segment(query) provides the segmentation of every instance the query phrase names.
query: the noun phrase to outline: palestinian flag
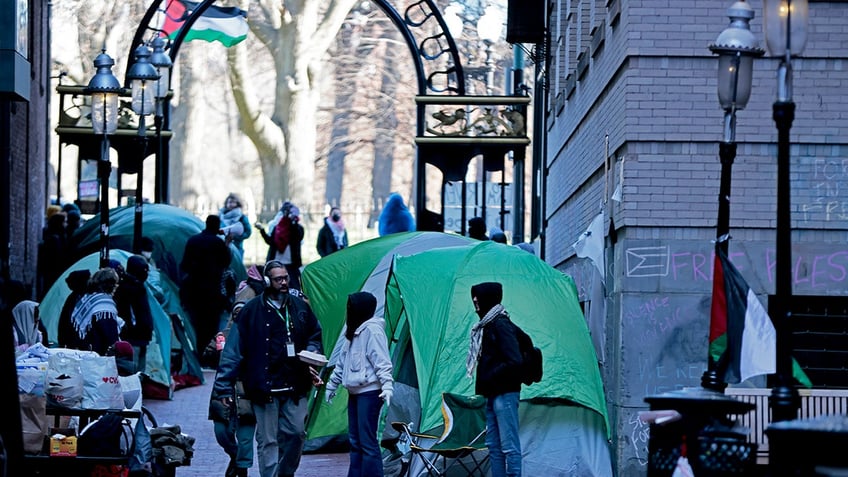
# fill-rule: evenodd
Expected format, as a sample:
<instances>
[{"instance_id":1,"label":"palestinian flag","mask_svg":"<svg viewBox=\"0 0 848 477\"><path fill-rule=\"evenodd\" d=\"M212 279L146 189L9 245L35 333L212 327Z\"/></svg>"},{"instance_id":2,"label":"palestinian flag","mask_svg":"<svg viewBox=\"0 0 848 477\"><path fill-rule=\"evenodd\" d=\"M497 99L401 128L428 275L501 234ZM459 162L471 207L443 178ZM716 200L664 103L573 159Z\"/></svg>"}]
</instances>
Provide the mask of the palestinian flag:
<instances>
[{"instance_id":1,"label":"palestinian flag","mask_svg":"<svg viewBox=\"0 0 848 477\"><path fill-rule=\"evenodd\" d=\"M211 42L218 41L226 47L230 47L244 40L248 34L247 12L236 7L221 7L210 5L192 25L184 40L188 41L199 39ZM182 0L168 0L167 7L165 13L165 19L162 29L171 40L175 39L183 25L197 7L198 3Z\"/></svg>"},{"instance_id":2,"label":"palestinian flag","mask_svg":"<svg viewBox=\"0 0 848 477\"><path fill-rule=\"evenodd\" d=\"M766 310L739 272L730 262L717 242L715 257L709 343L709 359L715 363L719 379L730 384L735 384L755 376L776 373L776 357L777 337L776 330ZM804 386L811 387L811 383L798 364L793 360L793 375Z\"/></svg>"}]
</instances>

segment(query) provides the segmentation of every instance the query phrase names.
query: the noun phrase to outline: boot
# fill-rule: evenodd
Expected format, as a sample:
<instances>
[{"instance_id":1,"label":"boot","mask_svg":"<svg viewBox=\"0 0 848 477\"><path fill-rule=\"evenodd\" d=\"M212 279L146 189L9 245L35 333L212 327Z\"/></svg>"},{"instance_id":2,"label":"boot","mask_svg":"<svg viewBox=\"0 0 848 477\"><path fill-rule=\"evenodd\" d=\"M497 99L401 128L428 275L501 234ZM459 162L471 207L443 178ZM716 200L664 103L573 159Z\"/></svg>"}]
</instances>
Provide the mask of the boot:
<instances>
[{"instance_id":1,"label":"boot","mask_svg":"<svg viewBox=\"0 0 848 477\"><path fill-rule=\"evenodd\" d=\"M236 468L236 470L235 477L248 477L248 469L246 468Z\"/></svg>"},{"instance_id":2,"label":"boot","mask_svg":"<svg viewBox=\"0 0 848 477\"><path fill-rule=\"evenodd\" d=\"M226 469L225 473L225 477L238 477L238 473L237 473L239 469L236 468L236 464L234 459L231 459Z\"/></svg>"}]
</instances>

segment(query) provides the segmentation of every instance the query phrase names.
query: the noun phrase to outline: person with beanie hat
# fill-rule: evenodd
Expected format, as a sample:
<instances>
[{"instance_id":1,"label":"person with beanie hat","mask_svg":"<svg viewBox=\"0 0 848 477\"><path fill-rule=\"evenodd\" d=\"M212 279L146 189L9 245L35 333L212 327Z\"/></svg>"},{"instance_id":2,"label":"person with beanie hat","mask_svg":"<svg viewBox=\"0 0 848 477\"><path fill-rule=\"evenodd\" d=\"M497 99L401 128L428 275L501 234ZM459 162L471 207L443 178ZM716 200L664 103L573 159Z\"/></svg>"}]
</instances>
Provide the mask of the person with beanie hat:
<instances>
[{"instance_id":1,"label":"person with beanie hat","mask_svg":"<svg viewBox=\"0 0 848 477\"><path fill-rule=\"evenodd\" d=\"M349 392L348 410L350 453L348 477L383 477L383 468L380 449L377 436L380 411L384 402L389 407L393 393L392 363L389 354L384 318L374 316L377 304L376 298L369 292L359 292L348 295L345 337L337 364L325 388L325 400L330 405L340 384Z\"/></svg>"},{"instance_id":2,"label":"person with beanie hat","mask_svg":"<svg viewBox=\"0 0 848 477\"><path fill-rule=\"evenodd\" d=\"M67 217L66 234L67 238L70 239L75 231L82 225L81 212L78 206L73 203L67 203L62 206L63 213L64 211Z\"/></svg>"},{"instance_id":3,"label":"person with beanie hat","mask_svg":"<svg viewBox=\"0 0 848 477\"><path fill-rule=\"evenodd\" d=\"M282 205L280 210L269 223L267 233L260 223L254 224L269 248L266 257L266 263L272 261L278 261L284 264L289 276L289 286L300 290L300 268L302 264L302 242L305 233L303 227L300 223L300 212L298 206L286 200Z\"/></svg>"},{"instance_id":4,"label":"person with beanie hat","mask_svg":"<svg viewBox=\"0 0 848 477\"><path fill-rule=\"evenodd\" d=\"M471 286L471 295L475 310L480 320L472 326L466 365L467 377L472 378L476 370L475 392L487 398L486 411L487 423L486 442L491 464L491 476L496 477L515 476L520 477L522 472L522 460L518 414L522 359L515 326L511 322L508 314L501 303L503 295L502 285L497 282L485 282Z\"/></svg>"},{"instance_id":5,"label":"person with beanie hat","mask_svg":"<svg viewBox=\"0 0 848 477\"><path fill-rule=\"evenodd\" d=\"M468 222L468 236L471 238L483 241L489 240L489 238L486 234L486 224L485 220L481 217L472 217Z\"/></svg>"}]
</instances>

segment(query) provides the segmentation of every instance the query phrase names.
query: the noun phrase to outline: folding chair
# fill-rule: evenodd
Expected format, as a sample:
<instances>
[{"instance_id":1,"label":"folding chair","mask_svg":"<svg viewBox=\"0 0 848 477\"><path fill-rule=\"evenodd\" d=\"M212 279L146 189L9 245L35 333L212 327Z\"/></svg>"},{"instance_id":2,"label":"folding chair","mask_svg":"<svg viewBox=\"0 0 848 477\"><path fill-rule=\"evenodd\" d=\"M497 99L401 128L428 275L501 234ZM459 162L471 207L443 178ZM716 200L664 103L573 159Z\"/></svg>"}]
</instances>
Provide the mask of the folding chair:
<instances>
[{"instance_id":1,"label":"folding chair","mask_svg":"<svg viewBox=\"0 0 848 477\"><path fill-rule=\"evenodd\" d=\"M481 395L466 396L450 393L442 393L442 411L444 424L423 433L413 432L408 423L392 422L392 427L400 433L400 446L408 444L412 456L410 460L410 471L415 468L416 459L420 461L429 477L445 477L449 475L485 476L484 465L488 463L488 453L485 442L486 428L486 399Z\"/></svg>"}]
</instances>

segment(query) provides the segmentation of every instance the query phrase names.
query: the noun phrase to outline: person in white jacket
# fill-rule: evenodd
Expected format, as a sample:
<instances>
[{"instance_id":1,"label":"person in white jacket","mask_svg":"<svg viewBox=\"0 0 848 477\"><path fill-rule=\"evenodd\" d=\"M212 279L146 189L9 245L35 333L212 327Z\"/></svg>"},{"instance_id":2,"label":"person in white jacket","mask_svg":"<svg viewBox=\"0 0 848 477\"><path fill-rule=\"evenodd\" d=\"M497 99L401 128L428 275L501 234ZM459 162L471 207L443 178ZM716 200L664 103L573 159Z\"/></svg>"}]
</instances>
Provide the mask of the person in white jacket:
<instances>
[{"instance_id":1,"label":"person in white jacket","mask_svg":"<svg viewBox=\"0 0 848 477\"><path fill-rule=\"evenodd\" d=\"M326 386L325 400L330 405L340 384L349 392L348 410L350 455L348 477L383 477L383 467L377 435L379 417L383 402L389 406L393 392L392 364L389 354L384 319L374 316L377 303L376 298L368 292L359 292L348 295L345 337L338 362Z\"/></svg>"}]
</instances>

